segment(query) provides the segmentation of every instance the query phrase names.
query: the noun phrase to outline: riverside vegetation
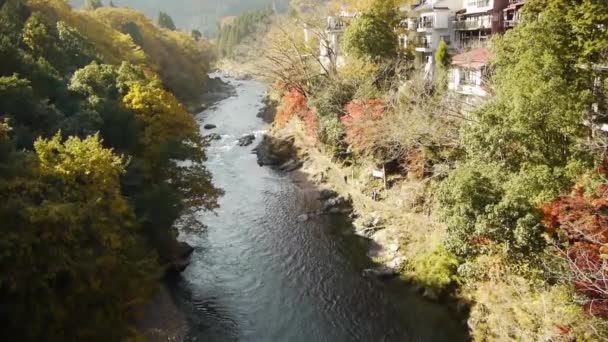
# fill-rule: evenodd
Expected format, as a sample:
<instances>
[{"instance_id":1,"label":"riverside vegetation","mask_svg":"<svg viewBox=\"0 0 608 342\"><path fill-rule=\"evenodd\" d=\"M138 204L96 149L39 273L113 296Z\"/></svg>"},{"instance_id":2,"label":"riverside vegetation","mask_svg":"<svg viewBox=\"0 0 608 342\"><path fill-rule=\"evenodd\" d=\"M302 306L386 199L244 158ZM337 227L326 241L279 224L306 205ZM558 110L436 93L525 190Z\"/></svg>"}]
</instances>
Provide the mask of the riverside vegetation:
<instances>
[{"instance_id":1,"label":"riverside vegetation","mask_svg":"<svg viewBox=\"0 0 608 342\"><path fill-rule=\"evenodd\" d=\"M141 340L133 326L145 305L153 299L164 271L180 253L173 222L189 210L213 210L222 191L212 186L210 174L203 165L205 144L195 120L181 105L199 106L213 54L208 42L194 39L188 34L153 26L142 14L130 9L93 6L90 10L73 10L64 0L0 0L0 225L2 232L0 239L0 337L7 341L98 341Z\"/></svg>"},{"instance_id":2,"label":"riverside vegetation","mask_svg":"<svg viewBox=\"0 0 608 342\"><path fill-rule=\"evenodd\" d=\"M395 23L399 22L398 3L391 0L349 1L361 14L349 23L343 40L348 59L344 68L322 67L318 55L319 39L324 39L324 16L337 9L332 2L318 1L313 14L294 2L288 16L273 18L273 23L242 41L241 51L250 51L247 56L233 56L237 63L257 59L253 72L273 83L271 101L278 105L273 131L278 136L296 122L312 145L333 161L333 166L349 177L348 186L372 203L376 215L384 217L392 239L399 242L406 261L400 266L401 277L445 295L456 297L470 305L468 323L473 339L480 341L591 341L608 339L608 243L606 134L599 129L606 121L608 46L608 6L601 0L532 0L526 5L522 24L504 34L493 38L489 45L492 57L486 82L490 95L474 106L447 91L446 79L450 56L444 42L437 51L435 77L429 82L416 67L411 51L398 50ZM370 170L380 167L388 170L387 190L382 181L370 177ZM313 41L304 42L303 26L307 25ZM333 187L344 188L343 182L334 182Z\"/></svg>"}]
</instances>

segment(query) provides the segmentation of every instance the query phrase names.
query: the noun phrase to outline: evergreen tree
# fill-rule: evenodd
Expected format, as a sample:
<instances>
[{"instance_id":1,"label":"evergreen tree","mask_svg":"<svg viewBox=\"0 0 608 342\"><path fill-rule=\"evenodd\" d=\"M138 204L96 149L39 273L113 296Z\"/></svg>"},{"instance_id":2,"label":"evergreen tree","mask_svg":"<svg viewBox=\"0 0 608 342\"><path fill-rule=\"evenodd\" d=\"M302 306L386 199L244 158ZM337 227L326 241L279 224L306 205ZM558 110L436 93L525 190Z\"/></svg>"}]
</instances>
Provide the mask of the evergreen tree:
<instances>
[{"instance_id":1,"label":"evergreen tree","mask_svg":"<svg viewBox=\"0 0 608 342\"><path fill-rule=\"evenodd\" d=\"M159 12L157 23L159 27L165 28L171 30L176 30L176 27L173 20L170 15L166 13L161 11L162 12Z\"/></svg>"},{"instance_id":2,"label":"evergreen tree","mask_svg":"<svg viewBox=\"0 0 608 342\"><path fill-rule=\"evenodd\" d=\"M436 70L435 78L436 86L438 92L442 93L447 89L448 77L448 73L450 62L450 57L448 47L446 42L442 39L441 39L435 54L435 72Z\"/></svg>"}]
</instances>

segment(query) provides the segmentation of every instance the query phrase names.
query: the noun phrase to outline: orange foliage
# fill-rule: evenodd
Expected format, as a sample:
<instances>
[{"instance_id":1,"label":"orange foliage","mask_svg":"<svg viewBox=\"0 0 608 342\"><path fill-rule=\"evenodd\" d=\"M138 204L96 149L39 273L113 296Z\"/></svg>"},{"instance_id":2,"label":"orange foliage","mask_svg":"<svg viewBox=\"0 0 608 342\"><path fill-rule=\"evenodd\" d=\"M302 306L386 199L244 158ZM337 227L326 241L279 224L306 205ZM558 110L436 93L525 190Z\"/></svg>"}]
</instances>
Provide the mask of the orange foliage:
<instances>
[{"instance_id":1,"label":"orange foliage","mask_svg":"<svg viewBox=\"0 0 608 342\"><path fill-rule=\"evenodd\" d=\"M295 89L292 88L283 96L275 118L276 125L280 128L284 127L292 118L297 117L303 121L306 127L306 133L312 138L316 139L316 133L318 126L318 120L314 112L308 106L306 97Z\"/></svg>"},{"instance_id":2,"label":"orange foliage","mask_svg":"<svg viewBox=\"0 0 608 342\"><path fill-rule=\"evenodd\" d=\"M383 101L374 99L363 101L357 101L349 103L345 107L346 114L341 119L346 131L346 141L356 147L361 147L367 145L369 133L368 130L370 125L368 125L369 121L373 121L381 119L386 112L386 105Z\"/></svg>"},{"instance_id":3,"label":"orange foliage","mask_svg":"<svg viewBox=\"0 0 608 342\"><path fill-rule=\"evenodd\" d=\"M584 305L586 312L593 315L608 317L608 187L602 186L594 196L586 197L582 189L575 190L572 195L559 198L543 207L543 223L552 234L559 229L565 231L569 244L564 253L569 262L573 276L574 285L577 291L587 296L588 300Z\"/></svg>"}]
</instances>

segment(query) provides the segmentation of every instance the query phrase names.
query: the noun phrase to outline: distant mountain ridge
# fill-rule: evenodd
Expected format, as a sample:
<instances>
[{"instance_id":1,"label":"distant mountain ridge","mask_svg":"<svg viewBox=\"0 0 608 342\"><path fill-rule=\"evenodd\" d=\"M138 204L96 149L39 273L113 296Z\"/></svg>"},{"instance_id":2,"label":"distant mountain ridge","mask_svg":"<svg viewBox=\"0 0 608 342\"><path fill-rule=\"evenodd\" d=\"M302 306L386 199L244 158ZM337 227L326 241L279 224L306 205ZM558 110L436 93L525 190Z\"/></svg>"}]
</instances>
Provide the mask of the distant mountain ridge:
<instances>
[{"instance_id":1,"label":"distant mountain ridge","mask_svg":"<svg viewBox=\"0 0 608 342\"><path fill-rule=\"evenodd\" d=\"M279 12L284 12L288 9L289 0L173 0L169 1L165 0L113 0L114 5L121 7L130 7L141 11L147 16L156 20L159 11L163 11L171 15L178 29L188 31L194 29L199 29L206 37L213 37L217 34L220 22L223 17L238 15L246 11L264 9L269 7L273 7ZM85 0L69 0L70 4L75 7L81 7ZM110 0L102 0L105 6L109 4Z\"/></svg>"}]
</instances>

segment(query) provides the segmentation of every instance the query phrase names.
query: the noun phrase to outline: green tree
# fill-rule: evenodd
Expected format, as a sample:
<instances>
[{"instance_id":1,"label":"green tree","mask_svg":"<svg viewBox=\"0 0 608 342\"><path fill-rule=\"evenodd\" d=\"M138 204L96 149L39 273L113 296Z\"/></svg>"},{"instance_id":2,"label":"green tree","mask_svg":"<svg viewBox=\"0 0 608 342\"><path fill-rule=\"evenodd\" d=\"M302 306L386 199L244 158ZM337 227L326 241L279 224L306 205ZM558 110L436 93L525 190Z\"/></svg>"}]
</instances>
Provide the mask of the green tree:
<instances>
[{"instance_id":1,"label":"green tree","mask_svg":"<svg viewBox=\"0 0 608 342\"><path fill-rule=\"evenodd\" d=\"M449 67L450 61L449 49L447 43L443 40L445 39L441 39L438 45L435 55L435 62L437 66L437 67L445 69Z\"/></svg>"},{"instance_id":2,"label":"green tree","mask_svg":"<svg viewBox=\"0 0 608 342\"><path fill-rule=\"evenodd\" d=\"M173 20L170 15L166 13L161 11L158 16L157 23L159 27L165 28L173 31L176 30L176 27Z\"/></svg>"},{"instance_id":3,"label":"green tree","mask_svg":"<svg viewBox=\"0 0 608 342\"><path fill-rule=\"evenodd\" d=\"M355 20L353 24L348 27L344 35L344 48L347 53L358 58L366 58L374 60L396 57L397 51L397 37L391 25L391 21L373 12L369 12L363 14Z\"/></svg>"},{"instance_id":4,"label":"green tree","mask_svg":"<svg viewBox=\"0 0 608 342\"><path fill-rule=\"evenodd\" d=\"M435 57L436 74L435 77L438 93L443 93L447 89L448 77L448 73L450 62L450 58L448 46L446 42L442 39L441 39L438 46L434 57Z\"/></svg>"},{"instance_id":5,"label":"green tree","mask_svg":"<svg viewBox=\"0 0 608 342\"><path fill-rule=\"evenodd\" d=\"M59 341L72 340L116 340L129 335L128 321L155 291L157 271L154 258L145 251L143 243L137 234L137 221L125 198L121 195L119 178L124 172L124 161L102 146L97 136L82 140L73 137L62 143L59 134L53 139L36 141L36 155L12 154L8 161L3 160L1 170L12 170L2 174L0 197L5 204L0 208L3 232L0 242L3 252L0 258L0 266L3 271L0 277L0 299L4 305L0 312L0 319L3 323L3 336L10 336L14 339ZM24 189L17 194L10 189Z\"/></svg>"}]
</instances>

